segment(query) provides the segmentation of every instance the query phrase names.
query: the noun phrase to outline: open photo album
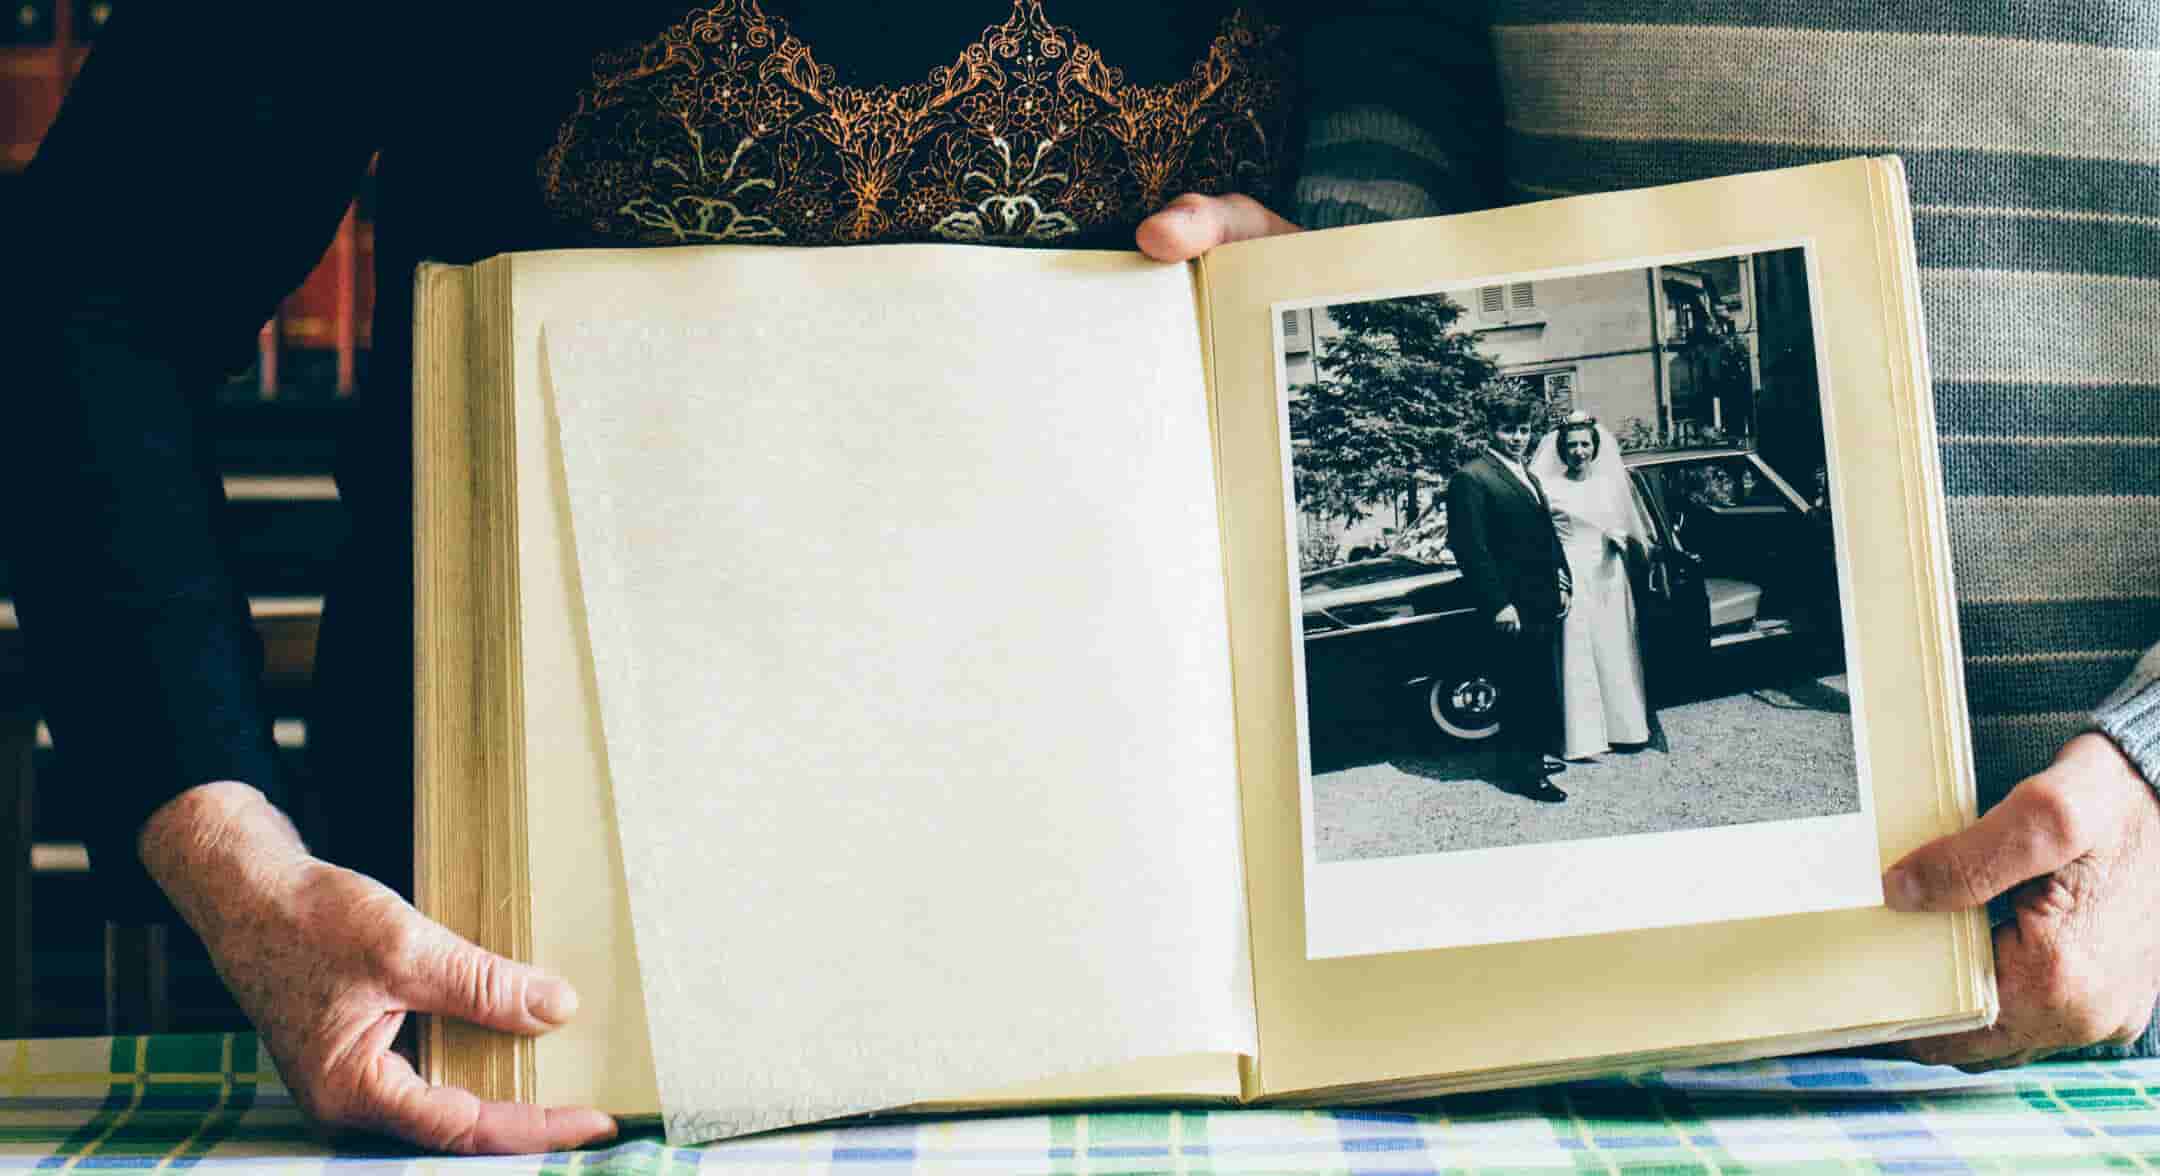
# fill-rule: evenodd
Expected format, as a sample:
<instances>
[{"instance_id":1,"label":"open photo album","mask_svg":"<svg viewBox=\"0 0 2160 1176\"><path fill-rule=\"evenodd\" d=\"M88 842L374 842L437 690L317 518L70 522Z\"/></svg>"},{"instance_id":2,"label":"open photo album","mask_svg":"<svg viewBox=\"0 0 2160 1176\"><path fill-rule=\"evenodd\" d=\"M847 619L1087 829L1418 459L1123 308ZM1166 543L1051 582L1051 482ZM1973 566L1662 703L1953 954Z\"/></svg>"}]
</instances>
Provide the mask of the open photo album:
<instances>
[{"instance_id":1,"label":"open photo album","mask_svg":"<svg viewBox=\"0 0 2160 1176\"><path fill-rule=\"evenodd\" d=\"M434 1018L423 1033L423 1072L491 1096L660 1116L678 1144L869 1113L1138 1102L1301 1103L1392 1099L1895 1040L1986 1024L1996 1009L1985 914L1899 915L1882 907L1882 866L1975 815L1935 433L1902 167L1870 158L1660 188L1244 242L1178 267L1117 253L918 246L555 251L422 267L416 279L417 893L423 911L485 946L566 975L582 996L574 1024L532 1040Z\"/></svg>"}]
</instances>

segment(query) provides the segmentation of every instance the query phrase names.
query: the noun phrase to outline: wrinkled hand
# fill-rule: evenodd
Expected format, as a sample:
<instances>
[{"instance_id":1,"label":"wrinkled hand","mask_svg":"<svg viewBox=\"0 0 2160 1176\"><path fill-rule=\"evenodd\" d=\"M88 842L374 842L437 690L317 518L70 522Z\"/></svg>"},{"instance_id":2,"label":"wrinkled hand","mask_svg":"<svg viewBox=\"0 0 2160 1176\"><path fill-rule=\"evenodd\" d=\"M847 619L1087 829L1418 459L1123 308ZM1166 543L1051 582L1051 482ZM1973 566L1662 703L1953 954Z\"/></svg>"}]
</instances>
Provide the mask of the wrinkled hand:
<instances>
[{"instance_id":1,"label":"wrinkled hand","mask_svg":"<svg viewBox=\"0 0 2160 1176\"><path fill-rule=\"evenodd\" d=\"M1562 590L1559 594L1559 605L1556 617L1562 619L1566 618L1570 614L1572 603L1572 593L1568 590Z\"/></svg>"},{"instance_id":2,"label":"wrinkled hand","mask_svg":"<svg viewBox=\"0 0 2160 1176\"><path fill-rule=\"evenodd\" d=\"M1144 253L1158 261L1173 262L1189 261L1217 245L1300 231L1297 226L1268 210L1265 206L1245 195L1211 196L1188 193L1174 199L1162 209L1141 222L1136 231L1136 243Z\"/></svg>"},{"instance_id":3,"label":"wrinkled hand","mask_svg":"<svg viewBox=\"0 0 2160 1176\"><path fill-rule=\"evenodd\" d=\"M199 786L164 806L145 824L139 843L145 865L203 939L222 977L257 1030L299 1105L320 1127L381 1132L430 1149L462 1153L543 1152L576 1147L613 1137L615 1123L598 1111L484 1102L467 1090L428 1084L392 1046L408 1012L441 1013L513 1033L539 1034L565 1023L576 1011L577 998L566 981L488 953L421 915L389 889L366 877L311 857L285 817L253 788L231 781Z\"/></svg>"},{"instance_id":4,"label":"wrinkled hand","mask_svg":"<svg viewBox=\"0 0 2160 1176\"><path fill-rule=\"evenodd\" d=\"M1514 605L1510 604L1505 606L1494 615L1493 624L1497 632L1512 634L1519 631L1521 627L1520 614Z\"/></svg>"},{"instance_id":5,"label":"wrinkled hand","mask_svg":"<svg viewBox=\"0 0 2160 1176\"><path fill-rule=\"evenodd\" d=\"M2128 1044L2149 1024L2160 982L2160 800L2110 739L2089 733L2066 743L2050 767L2023 781L1971 828L1921 847L1893 865L1884 880L1889 906L1908 911L1947 911L1975 907L2006 891L2013 892L2016 918L1995 930L1994 945L2002 1014L1992 1027L1906 1044L1914 1060L1978 1070L2025 1064L2057 1052L2098 1044Z\"/></svg>"}]
</instances>

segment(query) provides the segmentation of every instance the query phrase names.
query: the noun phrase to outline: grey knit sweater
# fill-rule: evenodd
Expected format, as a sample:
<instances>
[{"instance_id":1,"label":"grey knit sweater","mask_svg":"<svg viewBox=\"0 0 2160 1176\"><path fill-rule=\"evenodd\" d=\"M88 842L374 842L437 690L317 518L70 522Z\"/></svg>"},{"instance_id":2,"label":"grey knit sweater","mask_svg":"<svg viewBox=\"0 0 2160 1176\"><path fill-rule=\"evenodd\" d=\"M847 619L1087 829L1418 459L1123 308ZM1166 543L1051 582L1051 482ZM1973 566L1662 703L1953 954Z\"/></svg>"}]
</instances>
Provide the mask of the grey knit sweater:
<instances>
[{"instance_id":1,"label":"grey knit sweater","mask_svg":"<svg viewBox=\"0 0 2160 1176\"><path fill-rule=\"evenodd\" d=\"M2160 481L2160 5L2106 0L1875 2L1871 0L1496 0L1490 5L1433 6L1418 37L1425 60L1397 65L1396 104L1334 112L1314 127L1297 196L1301 223L1314 226L1421 215L1885 152L1903 155L1910 175L1982 804L1993 803L2076 733L2097 726L2117 740L2151 781L2160 781L2160 647L2160 563L2160 533L2150 525ZM1374 69L1368 47L1342 45L1338 68ZM2139 1046L2160 1053L2160 1022ZM1408 117L1437 103L1452 116Z\"/></svg>"}]
</instances>

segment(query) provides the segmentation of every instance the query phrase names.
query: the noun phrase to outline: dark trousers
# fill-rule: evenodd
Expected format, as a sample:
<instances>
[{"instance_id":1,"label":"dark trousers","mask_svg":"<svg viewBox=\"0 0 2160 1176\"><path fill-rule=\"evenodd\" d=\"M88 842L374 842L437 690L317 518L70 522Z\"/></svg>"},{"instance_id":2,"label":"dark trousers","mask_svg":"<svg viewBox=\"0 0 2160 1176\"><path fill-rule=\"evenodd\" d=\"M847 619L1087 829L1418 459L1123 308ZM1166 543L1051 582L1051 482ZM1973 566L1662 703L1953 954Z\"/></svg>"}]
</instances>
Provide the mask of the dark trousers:
<instances>
[{"instance_id":1,"label":"dark trousers","mask_svg":"<svg viewBox=\"0 0 2160 1176\"><path fill-rule=\"evenodd\" d=\"M1561 714L1559 640L1558 622L1525 623L1514 635L1495 633L1496 684L1500 687L1502 731L1496 742L1504 775L1530 774L1543 775L1543 757L1559 748Z\"/></svg>"}]
</instances>

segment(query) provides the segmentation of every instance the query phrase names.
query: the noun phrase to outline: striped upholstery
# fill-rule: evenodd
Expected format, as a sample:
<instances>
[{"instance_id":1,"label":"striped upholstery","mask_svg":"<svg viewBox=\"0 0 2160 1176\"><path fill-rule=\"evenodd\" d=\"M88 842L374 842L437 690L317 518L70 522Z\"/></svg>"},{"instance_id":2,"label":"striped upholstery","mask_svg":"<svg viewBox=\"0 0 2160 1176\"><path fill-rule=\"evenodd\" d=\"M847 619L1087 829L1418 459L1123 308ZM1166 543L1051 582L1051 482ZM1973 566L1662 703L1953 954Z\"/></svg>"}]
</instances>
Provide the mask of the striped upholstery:
<instances>
[{"instance_id":1,"label":"striped upholstery","mask_svg":"<svg viewBox=\"0 0 2160 1176\"><path fill-rule=\"evenodd\" d=\"M1330 224L1657 184L1883 151L1906 157L1912 190L1983 804L2043 765L2160 637L2160 228L2160 5L2113 0L2036 0L2015 4L1858 0L1494 0L1482 43L1491 56L1435 80L1422 96L1427 126L1478 128L1497 90L1497 128L1477 142L1426 135L1356 147L1340 123L1318 128L1298 194L1305 223ZM2160 780L2160 655L2109 701L2102 723ZM1405 199L1402 175L1441 177L1454 187ZM1426 36L1462 38L1458 14L1433 14ZM1457 151L1404 172L1405 143L1412 154Z\"/></svg>"}]
</instances>

